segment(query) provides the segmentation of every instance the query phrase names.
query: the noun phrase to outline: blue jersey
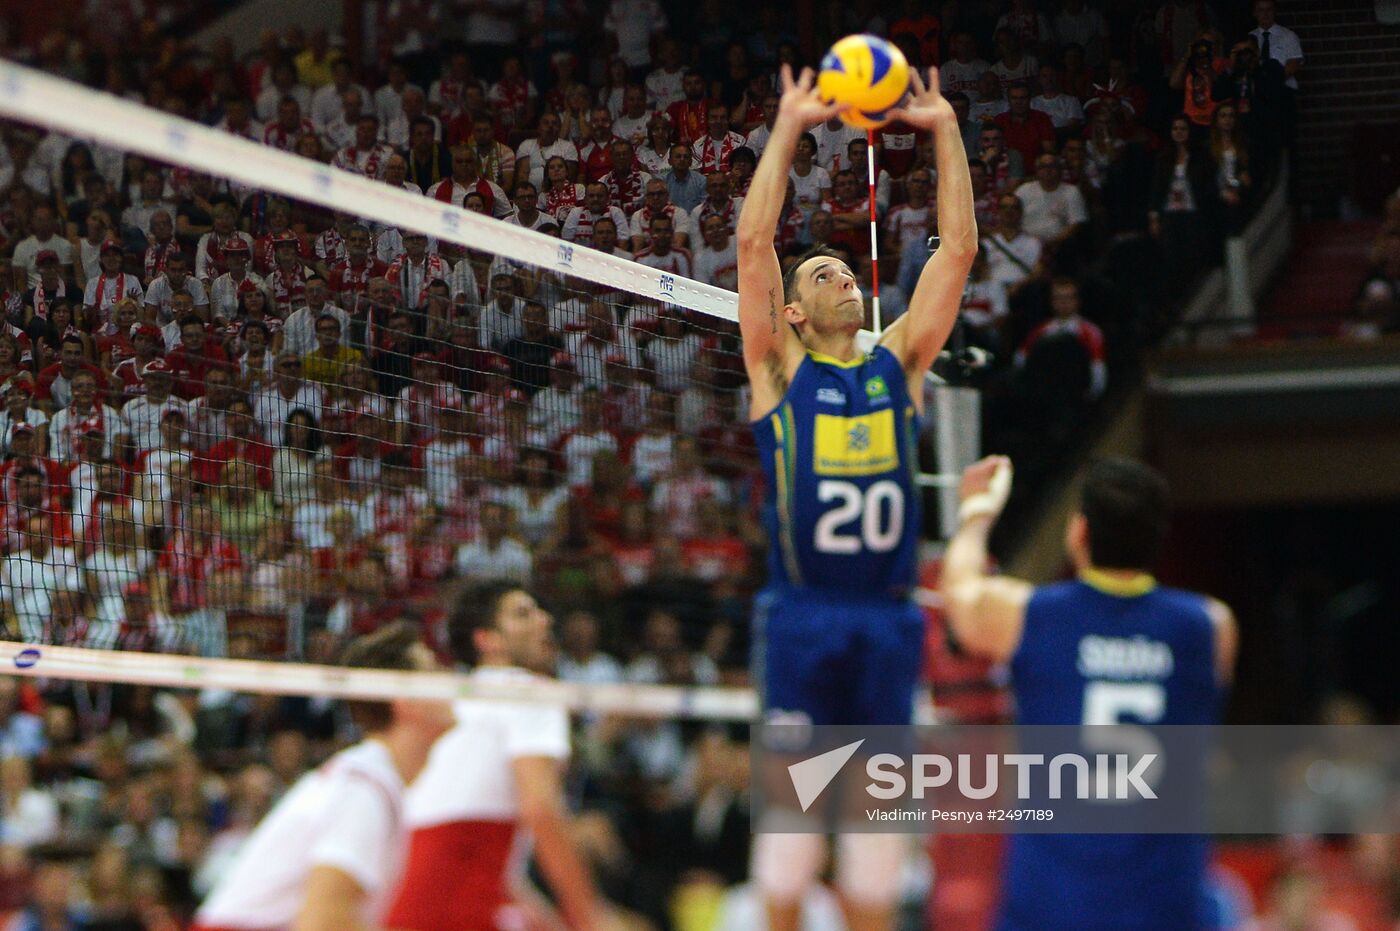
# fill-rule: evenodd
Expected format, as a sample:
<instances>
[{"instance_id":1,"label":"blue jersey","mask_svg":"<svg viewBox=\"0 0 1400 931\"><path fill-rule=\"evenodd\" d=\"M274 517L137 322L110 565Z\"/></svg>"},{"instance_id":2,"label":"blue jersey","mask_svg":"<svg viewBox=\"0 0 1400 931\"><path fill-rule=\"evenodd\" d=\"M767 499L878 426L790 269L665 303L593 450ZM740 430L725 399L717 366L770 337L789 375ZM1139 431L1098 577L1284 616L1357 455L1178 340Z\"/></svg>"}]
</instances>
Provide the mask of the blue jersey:
<instances>
[{"instance_id":1,"label":"blue jersey","mask_svg":"<svg viewBox=\"0 0 1400 931\"><path fill-rule=\"evenodd\" d=\"M916 483L918 418L900 361L886 348L877 346L871 353L846 363L810 352L800 364L780 404L769 415L753 423L759 456L768 479L764 515L770 541L769 576L772 587L835 590L847 595L902 599L911 591L915 581L921 522L919 491Z\"/></svg>"},{"instance_id":2,"label":"blue jersey","mask_svg":"<svg viewBox=\"0 0 1400 931\"><path fill-rule=\"evenodd\" d=\"M1038 588L1027 605L1022 641L1011 663L1018 723L1036 725L1136 723L1172 725L1216 723L1220 694L1216 679L1214 629L1204 596L1157 586L1145 575L1136 586L1119 584L1089 572L1084 579ZM1005 871L1001 931L1109 931L1194 931L1205 926L1207 841L1196 835L1021 835L1011 836Z\"/></svg>"}]
</instances>

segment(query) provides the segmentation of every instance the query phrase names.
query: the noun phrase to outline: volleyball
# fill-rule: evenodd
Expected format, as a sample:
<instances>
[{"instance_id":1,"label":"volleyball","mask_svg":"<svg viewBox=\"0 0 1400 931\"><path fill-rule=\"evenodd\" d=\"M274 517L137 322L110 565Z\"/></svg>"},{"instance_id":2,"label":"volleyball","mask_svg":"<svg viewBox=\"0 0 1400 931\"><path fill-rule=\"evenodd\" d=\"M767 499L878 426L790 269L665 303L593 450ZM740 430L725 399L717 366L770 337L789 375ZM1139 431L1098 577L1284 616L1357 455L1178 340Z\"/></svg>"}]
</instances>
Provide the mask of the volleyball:
<instances>
[{"instance_id":1,"label":"volleyball","mask_svg":"<svg viewBox=\"0 0 1400 931\"><path fill-rule=\"evenodd\" d=\"M822 60L817 81L818 93L824 102L835 102L842 105L841 119L849 125L863 129L878 128L888 121L886 113L904 100L910 84L909 65L903 53L892 43L873 35L859 34L845 37L834 44Z\"/></svg>"}]
</instances>

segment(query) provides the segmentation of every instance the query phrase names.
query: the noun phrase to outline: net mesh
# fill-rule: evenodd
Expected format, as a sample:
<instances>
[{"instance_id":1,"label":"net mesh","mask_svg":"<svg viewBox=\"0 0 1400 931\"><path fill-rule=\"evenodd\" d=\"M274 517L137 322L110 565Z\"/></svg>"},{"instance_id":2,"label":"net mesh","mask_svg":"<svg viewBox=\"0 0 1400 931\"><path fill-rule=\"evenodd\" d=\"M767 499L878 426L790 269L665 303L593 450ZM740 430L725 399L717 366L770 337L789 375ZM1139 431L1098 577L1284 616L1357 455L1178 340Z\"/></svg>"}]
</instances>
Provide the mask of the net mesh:
<instances>
[{"instance_id":1,"label":"net mesh","mask_svg":"<svg viewBox=\"0 0 1400 931\"><path fill-rule=\"evenodd\" d=\"M389 183L328 173L310 160L287 163L314 173L306 184L211 148L242 142L154 114L166 130L145 154L59 137L114 170L96 202L65 202L56 220L77 236L72 266L37 261L29 281L16 280L6 324L21 368L5 381L4 637L38 644L250 658L302 658L398 616L417 620L445 652L444 613L460 585L480 578L517 578L564 616L584 613L583 632L628 659L675 639L704 658L694 685L745 682L748 599L763 582L765 544L758 520L763 487L753 447L732 293L694 281L733 285L736 200L721 187L689 215L649 185L523 188L512 202L487 178L464 194L438 186L408 202L424 222L406 224L400 203L373 210L382 192L407 185L389 168ZM8 123L10 137L43 139L28 125ZM259 176L283 191L250 187Z\"/></svg>"}]
</instances>

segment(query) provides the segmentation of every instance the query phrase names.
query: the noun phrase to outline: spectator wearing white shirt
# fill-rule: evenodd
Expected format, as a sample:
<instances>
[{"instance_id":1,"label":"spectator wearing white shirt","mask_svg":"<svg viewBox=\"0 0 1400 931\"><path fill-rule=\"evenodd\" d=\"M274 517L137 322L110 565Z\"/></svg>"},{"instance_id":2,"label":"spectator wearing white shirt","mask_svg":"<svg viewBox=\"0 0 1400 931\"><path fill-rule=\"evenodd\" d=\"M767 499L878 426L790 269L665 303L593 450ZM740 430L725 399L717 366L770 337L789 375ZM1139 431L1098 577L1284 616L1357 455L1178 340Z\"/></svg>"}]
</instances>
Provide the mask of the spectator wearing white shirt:
<instances>
[{"instance_id":1,"label":"spectator wearing white shirt","mask_svg":"<svg viewBox=\"0 0 1400 931\"><path fill-rule=\"evenodd\" d=\"M994 72L988 70L981 74L974 94L969 105L969 121L978 126L991 121L997 116L1008 111L1009 107L1000 79Z\"/></svg>"},{"instance_id":2,"label":"spectator wearing white shirt","mask_svg":"<svg viewBox=\"0 0 1400 931\"><path fill-rule=\"evenodd\" d=\"M764 119L762 123L749 132L745 139L744 145L754 153L755 157L760 157L767 144L778 113L779 98L776 94L770 93L763 98L762 105Z\"/></svg>"},{"instance_id":3,"label":"spectator wearing white shirt","mask_svg":"<svg viewBox=\"0 0 1400 931\"><path fill-rule=\"evenodd\" d=\"M455 568L458 575L472 582L499 579L509 580L523 586L530 585L533 566L532 556L526 546L508 534L511 516L508 507L500 501L485 501L481 504L477 539L458 548L455 559Z\"/></svg>"},{"instance_id":4,"label":"spectator wearing white shirt","mask_svg":"<svg viewBox=\"0 0 1400 931\"><path fill-rule=\"evenodd\" d=\"M675 39L667 38L661 41L658 52L658 67L647 75L645 81L646 92L649 104L657 110L664 112L671 104L685 99L684 78L688 70L682 60L679 43Z\"/></svg>"},{"instance_id":5,"label":"spectator wearing white shirt","mask_svg":"<svg viewBox=\"0 0 1400 931\"><path fill-rule=\"evenodd\" d=\"M190 259L184 252L175 252L166 257L165 273L151 282L145 296L145 306L148 313L163 324L172 322L174 317L173 306L175 293L189 294L194 310L203 318L207 318L209 302L205 285L190 273Z\"/></svg>"},{"instance_id":6,"label":"spectator wearing white shirt","mask_svg":"<svg viewBox=\"0 0 1400 931\"><path fill-rule=\"evenodd\" d=\"M324 406L324 396L320 386L302 378L302 359L298 354L284 349L276 358L274 378L271 384L253 397L253 413L264 437L274 441L282 435L282 427L291 411L305 409L320 421Z\"/></svg>"},{"instance_id":7,"label":"spectator wearing white shirt","mask_svg":"<svg viewBox=\"0 0 1400 931\"><path fill-rule=\"evenodd\" d=\"M58 801L50 791L33 785L31 764L22 756L7 756L0 760L0 799L4 800L0 808L0 843L16 846L24 850L58 839L61 823Z\"/></svg>"},{"instance_id":8,"label":"spectator wearing white shirt","mask_svg":"<svg viewBox=\"0 0 1400 931\"><path fill-rule=\"evenodd\" d=\"M706 114L707 133L693 143L693 155L699 171L706 176L715 172L727 172L730 167L730 158L734 150L745 145L744 137L729 128L729 110L721 104L711 102Z\"/></svg>"},{"instance_id":9,"label":"spectator wearing white shirt","mask_svg":"<svg viewBox=\"0 0 1400 931\"><path fill-rule=\"evenodd\" d=\"M609 684L623 681L623 669L616 659L599 649L599 625L597 617L588 611L579 610L568 613L563 619L560 631L560 651L556 672L557 676L561 681L579 684Z\"/></svg>"},{"instance_id":10,"label":"spectator wearing white shirt","mask_svg":"<svg viewBox=\"0 0 1400 931\"><path fill-rule=\"evenodd\" d=\"M1025 283L1038 274L1042 251L1041 241L1022 230L1023 206L1015 193L1006 193L999 200L999 229L990 235L983 237L982 247L986 252L991 280L1001 285L1008 298L1013 297Z\"/></svg>"},{"instance_id":11,"label":"spectator wearing white shirt","mask_svg":"<svg viewBox=\"0 0 1400 931\"><path fill-rule=\"evenodd\" d=\"M377 180L383 179L388 158L396 153L390 146L378 141L380 124L376 115L365 113L356 118L353 141L339 149L332 160L333 167Z\"/></svg>"},{"instance_id":12,"label":"spectator wearing white shirt","mask_svg":"<svg viewBox=\"0 0 1400 931\"><path fill-rule=\"evenodd\" d=\"M1083 49L1085 63L1094 68L1104 64L1109 36L1108 28L1102 13L1082 0L1062 0L1061 10L1054 16L1053 27L1058 44L1062 47L1074 44Z\"/></svg>"},{"instance_id":13,"label":"spectator wearing white shirt","mask_svg":"<svg viewBox=\"0 0 1400 931\"><path fill-rule=\"evenodd\" d=\"M1035 179L1023 185L1015 192L1022 205L1022 225L1026 232L1040 240L1046 248L1054 250L1072 238L1086 223L1088 216L1083 197L1077 186L1063 183L1059 157L1045 152L1036 159Z\"/></svg>"},{"instance_id":14,"label":"spectator wearing white shirt","mask_svg":"<svg viewBox=\"0 0 1400 931\"><path fill-rule=\"evenodd\" d=\"M1275 5L1274 0L1254 0L1253 13L1258 26L1249 33L1257 40L1259 51L1259 61L1264 64L1271 59L1280 63L1283 69L1285 90L1284 94L1283 135L1286 146L1292 144L1296 115L1296 98L1298 87L1297 75L1304 61L1303 51L1297 34L1276 21Z\"/></svg>"},{"instance_id":15,"label":"spectator wearing white shirt","mask_svg":"<svg viewBox=\"0 0 1400 931\"><path fill-rule=\"evenodd\" d=\"M809 132L802 135L797 144L789 177L794 187L794 204L807 220L831 195L832 181L830 174L816 162L818 146L815 136Z\"/></svg>"},{"instance_id":16,"label":"spectator wearing white shirt","mask_svg":"<svg viewBox=\"0 0 1400 931\"><path fill-rule=\"evenodd\" d=\"M996 75L1004 92L1011 84L1034 79L1039 70L1039 63L1035 56L1024 51L1024 42L1019 32L1004 26L996 30L995 37L999 57L989 70Z\"/></svg>"},{"instance_id":17,"label":"spectator wearing white shirt","mask_svg":"<svg viewBox=\"0 0 1400 931\"><path fill-rule=\"evenodd\" d=\"M648 139L648 129L651 119L657 114L649 107L645 89L641 85L631 84L623 90L623 111L613 120L612 132L618 138L629 142L636 148L642 147Z\"/></svg>"},{"instance_id":18,"label":"spectator wearing white shirt","mask_svg":"<svg viewBox=\"0 0 1400 931\"><path fill-rule=\"evenodd\" d=\"M883 225L892 254L903 255L905 248L913 241L929 238L935 225L935 208L930 198L932 179L930 171L926 168L915 168L910 172L906 182L907 197L906 202L895 207L886 215Z\"/></svg>"},{"instance_id":19,"label":"spectator wearing white shirt","mask_svg":"<svg viewBox=\"0 0 1400 931\"><path fill-rule=\"evenodd\" d=\"M169 365L162 359L155 359L145 365L141 372L144 394L129 401L122 409L121 419L140 453L156 447L161 443L160 424L168 410L177 410L189 416L189 404L172 394L174 379Z\"/></svg>"},{"instance_id":20,"label":"spectator wearing white shirt","mask_svg":"<svg viewBox=\"0 0 1400 931\"><path fill-rule=\"evenodd\" d=\"M407 67L403 62L394 60L389 63L387 71L387 82L373 93L373 110L380 120L381 125L388 125L401 115L403 110L401 96L406 87L415 86L409 84Z\"/></svg>"},{"instance_id":21,"label":"spectator wearing white shirt","mask_svg":"<svg viewBox=\"0 0 1400 931\"><path fill-rule=\"evenodd\" d=\"M655 0L611 0L602 22L603 31L612 35L616 41L619 55L633 74L642 73L651 63L651 43L653 38L665 32L669 25L663 7Z\"/></svg>"},{"instance_id":22,"label":"spectator wearing white shirt","mask_svg":"<svg viewBox=\"0 0 1400 931\"><path fill-rule=\"evenodd\" d=\"M427 100L421 89L413 86L405 87L401 99L401 114L388 124L381 124L380 139L395 149L404 149L410 144L412 126L417 121L426 121L431 127L434 141L441 143L444 136L441 119L427 112Z\"/></svg>"},{"instance_id":23,"label":"spectator wearing white shirt","mask_svg":"<svg viewBox=\"0 0 1400 931\"><path fill-rule=\"evenodd\" d=\"M942 93L962 92L971 98L977 92L982 74L989 70L989 64L978 56L974 37L968 32L958 32L953 35L950 41L951 58L940 66L940 89Z\"/></svg>"},{"instance_id":24,"label":"spectator wearing white shirt","mask_svg":"<svg viewBox=\"0 0 1400 931\"><path fill-rule=\"evenodd\" d=\"M61 591L83 591L75 554L71 548L53 546L52 523L48 514L40 512L29 517L23 527L22 543L9 554L0 565L0 598L7 602L17 621L21 638L28 643L51 642L47 625L54 595Z\"/></svg>"},{"instance_id":25,"label":"spectator wearing white shirt","mask_svg":"<svg viewBox=\"0 0 1400 931\"><path fill-rule=\"evenodd\" d=\"M836 161L847 154L851 141L865 138L864 132L848 125L838 117L833 118L812 128L811 133L817 145L815 160L824 170L834 173Z\"/></svg>"},{"instance_id":26,"label":"spectator wearing white shirt","mask_svg":"<svg viewBox=\"0 0 1400 931\"><path fill-rule=\"evenodd\" d=\"M324 132L324 127L342 114L343 94L352 88L359 96L362 102L371 96L366 88L352 80L353 73L350 61L345 58L339 58L331 63L331 83L321 86L312 94L308 112L314 126L318 133Z\"/></svg>"},{"instance_id":27,"label":"spectator wearing white shirt","mask_svg":"<svg viewBox=\"0 0 1400 931\"><path fill-rule=\"evenodd\" d=\"M694 254L694 273L697 280L726 290L737 291L737 250L729 227L719 215L712 214L702 221L703 247Z\"/></svg>"},{"instance_id":28,"label":"spectator wearing white shirt","mask_svg":"<svg viewBox=\"0 0 1400 931\"><path fill-rule=\"evenodd\" d=\"M584 389L580 397L580 416L578 425L564 435L560 448L569 487L576 489L586 488L592 484L594 456L603 451L615 453L620 449L617 438L605 425L603 396L599 388L590 386Z\"/></svg>"},{"instance_id":29,"label":"spectator wearing white shirt","mask_svg":"<svg viewBox=\"0 0 1400 931\"><path fill-rule=\"evenodd\" d=\"M635 261L660 271L687 278L693 277L691 257L689 251L674 246L675 233L672 218L664 213L658 213L649 219L650 241L648 246L637 253ZM678 212L680 216L684 216L684 212Z\"/></svg>"},{"instance_id":30,"label":"spectator wearing white shirt","mask_svg":"<svg viewBox=\"0 0 1400 931\"><path fill-rule=\"evenodd\" d=\"M579 161L578 149L573 142L560 137L561 122L557 113L547 111L540 116L537 126L537 137L523 141L516 152L515 175L516 181L528 180L538 187L544 183L546 161L553 157L562 158L568 167L571 179L577 177Z\"/></svg>"},{"instance_id":31,"label":"spectator wearing white shirt","mask_svg":"<svg viewBox=\"0 0 1400 931\"><path fill-rule=\"evenodd\" d=\"M479 338L484 345L499 353L508 342L522 335L525 301L516 295L517 287L514 275L509 266L502 264L492 272L487 302L480 311L479 328Z\"/></svg>"},{"instance_id":32,"label":"spectator wearing white shirt","mask_svg":"<svg viewBox=\"0 0 1400 931\"><path fill-rule=\"evenodd\" d=\"M311 106L311 89L298 82L296 67L289 61L283 60L274 65L271 71L272 79L271 84L260 93L255 104L257 118L265 123L274 119L278 114L279 106L284 99L289 98L295 99L302 114L309 113Z\"/></svg>"},{"instance_id":33,"label":"spectator wearing white shirt","mask_svg":"<svg viewBox=\"0 0 1400 931\"><path fill-rule=\"evenodd\" d=\"M350 317L347 312L329 302L329 290L326 280L316 273L306 276L304 293L306 303L288 316L283 325L283 349L303 357L317 348L316 323L320 316L329 313L339 321L341 328L340 344L348 346L350 326Z\"/></svg>"},{"instance_id":34,"label":"spectator wearing white shirt","mask_svg":"<svg viewBox=\"0 0 1400 931\"><path fill-rule=\"evenodd\" d=\"M544 435L548 444L552 446L566 433L577 425L580 414L580 393L577 367L571 355L566 352L557 352L550 360L550 383L531 398L528 420L531 429Z\"/></svg>"},{"instance_id":35,"label":"spectator wearing white shirt","mask_svg":"<svg viewBox=\"0 0 1400 931\"><path fill-rule=\"evenodd\" d=\"M699 531L698 506L700 501L707 498L727 505L730 500L729 490L722 481L710 475L702 467L698 437L685 434L676 438L673 450L673 466L669 473L658 482L653 489L650 503L659 525L667 528L668 532L683 540L693 537Z\"/></svg>"},{"instance_id":36,"label":"spectator wearing white shirt","mask_svg":"<svg viewBox=\"0 0 1400 931\"><path fill-rule=\"evenodd\" d=\"M690 218L686 211L670 203L668 186L664 180L653 177L645 186L644 206L633 214L630 224L631 249L638 254L651 246L651 220L659 215L671 218L673 231L672 246L683 249L689 245L691 224Z\"/></svg>"},{"instance_id":37,"label":"spectator wearing white shirt","mask_svg":"<svg viewBox=\"0 0 1400 931\"><path fill-rule=\"evenodd\" d=\"M162 172L156 168L147 168L142 174L138 196L133 197L131 205L125 208L121 215L121 231L124 236L138 235L144 240L150 227L151 218L158 211L164 211L173 217L177 211L175 203L164 198L165 182ZM261 141L261 128L256 139Z\"/></svg>"},{"instance_id":38,"label":"spectator wearing white shirt","mask_svg":"<svg viewBox=\"0 0 1400 931\"><path fill-rule=\"evenodd\" d=\"M588 183L585 190L584 205L571 208L565 218L562 232L564 239L584 245L593 245L593 225L599 218L606 217L612 219L618 231L630 230L627 217L619 207L608 203L609 198L608 187L603 181Z\"/></svg>"},{"instance_id":39,"label":"spectator wearing white shirt","mask_svg":"<svg viewBox=\"0 0 1400 931\"><path fill-rule=\"evenodd\" d=\"M1039 74L1041 93L1033 98L1031 102L1032 109L1038 110L1050 117L1057 134L1061 139L1080 135L1084 124L1084 112L1080 101L1071 95L1063 93L1061 89L1059 68L1055 65L1047 62L1041 66Z\"/></svg>"},{"instance_id":40,"label":"spectator wearing white shirt","mask_svg":"<svg viewBox=\"0 0 1400 931\"><path fill-rule=\"evenodd\" d=\"M38 286L40 279L36 259L41 252L52 251L58 256L62 277L66 279L71 276L73 269L73 247L71 242L59 234L58 218L53 208L44 203L33 208L30 220L31 234L15 245L11 261L15 290L22 292Z\"/></svg>"}]
</instances>

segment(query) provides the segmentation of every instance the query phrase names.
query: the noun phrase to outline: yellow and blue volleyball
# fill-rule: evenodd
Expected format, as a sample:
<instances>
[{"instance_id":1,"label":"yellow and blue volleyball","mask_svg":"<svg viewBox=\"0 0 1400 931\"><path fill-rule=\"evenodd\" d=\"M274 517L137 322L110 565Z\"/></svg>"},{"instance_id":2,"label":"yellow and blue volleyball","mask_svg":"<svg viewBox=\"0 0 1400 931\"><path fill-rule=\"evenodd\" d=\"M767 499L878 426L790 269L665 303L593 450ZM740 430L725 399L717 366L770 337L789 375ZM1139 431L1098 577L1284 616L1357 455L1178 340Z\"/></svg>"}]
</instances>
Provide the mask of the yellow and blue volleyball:
<instances>
[{"instance_id":1,"label":"yellow and blue volleyball","mask_svg":"<svg viewBox=\"0 0 1400 931\"><path fill-rule=\"evenodd\" d=\"M887 112L904 102L910 83L909 65L903 53L890 42L873 35L859 34L845 37L834 44L822 60L817 81L818 94L825 103L835 102L845 107L840 116L848 125L864 129L878 128L888 121Z\"/></svg>"}]
</instances>

